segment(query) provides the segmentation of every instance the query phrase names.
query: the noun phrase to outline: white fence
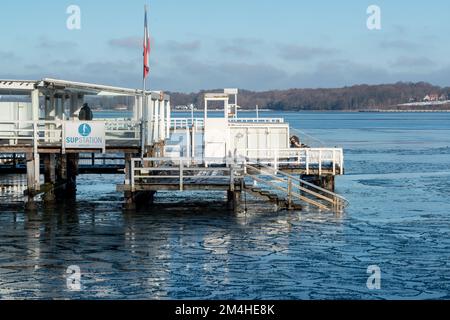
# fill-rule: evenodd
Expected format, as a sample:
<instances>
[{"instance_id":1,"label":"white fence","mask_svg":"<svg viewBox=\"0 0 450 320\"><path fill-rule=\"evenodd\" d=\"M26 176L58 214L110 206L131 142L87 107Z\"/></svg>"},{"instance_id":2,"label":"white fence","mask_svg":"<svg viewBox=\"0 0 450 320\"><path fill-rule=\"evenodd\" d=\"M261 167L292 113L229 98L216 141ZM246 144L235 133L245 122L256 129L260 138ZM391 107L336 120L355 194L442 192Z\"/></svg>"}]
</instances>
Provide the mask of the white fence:
<instances>
[{"instance_id":1,"label":"white fence","mask_svg":"<svg viewBox=\"0 0 450 320\"><path fill-rule=\"evenodd\" d=\"M231 123L284 123L284 119L282 118L230 118L229 121Z\"/></svg>"},{"instance_id":2,"label":"white fence","mask_svg":"<svg viewBox=\"0 0 450 320\"><path fill-rule=\"evenodd\" d=\"M189 179L191 184L207 178L210 184L210 179L221 180L226 183L233 184L236 170L231 159L220 159L225 163L229 164L221 168L215 167L214 168L202 167L199 165L209 162L217 161L217 158L211 159L197 158L199 159L189 158L163 158L135 158L131 159L130 168L130 183L133 191L136 184L144 182L148 184L156 183L161 184L170 184L171 180L175 180L175 184L179 186L179 191L184 191L185 180Z\"/></svg>"},{"instance_id":3,"label":"white fence","mask_svg":"<svg viewBox=\"0 0 450 320\"><path fill-rule=\"evenodd\" d=\"M204 129L204 118L171 118L171 130L181 130L193 127L197 129ZM232 124L246 123L249 124L251 123L256 124L260 123L261 124L279 124L284 123L284 118L229 118L229 123Z\"/></svg>"},{"instance_id":4,"label":"white fence","mask_svg":"<svg viewBox=\"0 0 450 320\"><path fill-rule=\"evenodd\" d=\"M0 123L0 144L12 146L29 143L38 144L51 144L62 145L62 140L65 121L47 121L43 120L37 121L2 121ZM106 133L106 141L123 141L140 142L141 123L137 121L112 119L112 120L95 121L101 122L105 123Z\"/></svg>"},{"instance_id":5,"label":"white fence","mask_svg":"<svg viewBox=\"0 0 450 320\"><path fill-rule=\"evenodd\" d=\"M171 130L175 130L174 131L187 129L193 127L197 129L203 129L204 127L204 119L202 118L172 118L171 121Z\"/></svg>"},{"instance_id":6,"label":"white fence","mask_svg":"<svg viewBox=\"0 0 450 320\"><path fill-rule=\"evenodd\" d=\"M276 169L283 167L293 166L302 168L309 174L314 171L317 171L321 176L324 171L330 172L334 175L344 175L344 152L342 148L291 148L278 150L270 149L251 149L237 150L236 153L240 156L254 162L273 167Z\"/></svg>"}]
</instances>

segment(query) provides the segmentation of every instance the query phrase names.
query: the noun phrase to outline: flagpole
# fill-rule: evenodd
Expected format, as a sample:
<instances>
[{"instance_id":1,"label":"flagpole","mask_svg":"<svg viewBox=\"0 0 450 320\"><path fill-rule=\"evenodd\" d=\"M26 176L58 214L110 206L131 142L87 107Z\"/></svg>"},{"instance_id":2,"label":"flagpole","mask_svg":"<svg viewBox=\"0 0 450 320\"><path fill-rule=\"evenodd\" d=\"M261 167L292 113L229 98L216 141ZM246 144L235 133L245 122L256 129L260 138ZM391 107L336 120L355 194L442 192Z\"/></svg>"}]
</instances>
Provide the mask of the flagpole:
<instances>
[{"instance_id":1,"label":"flagpole","mask_svg":"<svg viewBox=\"0 0 450 320\"><path fill-rule=\"evenodd\" d=\"M147 108L146 87L146 79L145 68L146 66L144 62L143 75L143 88L142 97L143 101L142 102L141 123L141 157L143 161L145 154L145 140L146 130L147 121L143 121L147 119L145 118L144 118ZM145 14L145 25L146 23L144 30L144 42L146 41L148 25L147 24L147 5L144 6ZM144 52L147 49L145 48L144 48ZM144 53L145 56L145 52Z\"/></svg>"},{"instance_id":2,"label":"flagpole","mask_svg":"<svg viewBox=\"0 0 450 320\"><path fill-rule=\"evenodd\" d=\"M141 157L143 160L145 153L145 131L146 121L144 121L145 117L145 111L147 107L146 88L146 79L145 76L143 80L142 103L141 122Z\"/></svg>"},{"instance_id":3,"label":"flagpole","mask_svg":"<svg viewBox=\"0 0 450 320\"><path fill-rule=\"evenodd\" d=\"M146 91L146 80L144 76L143 82L142 103L141 122L141 157L143 160L145 153L145 129L146 121L144 121L144 114L147 106Z\"/></svg>"}]
</instances>

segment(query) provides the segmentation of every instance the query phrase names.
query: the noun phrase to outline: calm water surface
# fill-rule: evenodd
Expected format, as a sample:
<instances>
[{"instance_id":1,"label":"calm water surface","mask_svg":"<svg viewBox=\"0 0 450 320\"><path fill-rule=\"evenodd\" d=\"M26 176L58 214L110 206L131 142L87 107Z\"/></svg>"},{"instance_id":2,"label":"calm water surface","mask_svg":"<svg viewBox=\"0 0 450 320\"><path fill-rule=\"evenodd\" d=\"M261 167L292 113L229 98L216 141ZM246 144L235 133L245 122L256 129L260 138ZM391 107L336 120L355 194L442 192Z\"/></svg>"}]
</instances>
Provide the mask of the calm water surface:
<instances>
[{"instance_id":1,"label":"calm water surface","mask_svg":"<svg viewBox=\"0 0 450 320\"><path fill-rule=\"evenodd\" d=\"M25 213L20 202L20 188L11 185L24 185L23 177L1 176L0 211L0 298L165 299L450 299L450 113L431 114L305 113L268 113L264 116L285 117L292 126L324 141L330 146L344 146L346 153L347 176L337 178L337 191L350 200L351 206L341 215L320 212L310 209L300 212L274 212L248 200L249 213L233 214L225 211L223 194L200 194L208 204L200 206L184 204L187 198L176 194L159 194L157 206L143 211L125 212L121 209L122 195L115 192L115 183L121 183L122 176L80 176L77 201L64 203L52 208L40 207L37 213ZM78 292L69 291L66 282L66 269L77 264L82 270L82 290ZM382 289L370 292L366 286L369 265L378 265L382 272ZM184 203L171 207L162 203Z\"/></svg>"}]
</instances>

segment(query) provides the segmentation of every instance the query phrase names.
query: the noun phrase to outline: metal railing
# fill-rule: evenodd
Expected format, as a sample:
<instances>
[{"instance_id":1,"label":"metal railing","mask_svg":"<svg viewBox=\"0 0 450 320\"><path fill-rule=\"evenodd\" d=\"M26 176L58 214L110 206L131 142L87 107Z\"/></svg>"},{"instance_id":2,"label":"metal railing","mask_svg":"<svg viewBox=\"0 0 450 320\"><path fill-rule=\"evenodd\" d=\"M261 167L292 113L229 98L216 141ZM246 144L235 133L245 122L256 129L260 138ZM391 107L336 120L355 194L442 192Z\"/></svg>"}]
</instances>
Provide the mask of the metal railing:
<instances>
[{"instance_id":1,"label":"metal railing","mask_svg":"<svg viewBox=\"0 0 450 320\"><path fill-rule=\"evenodd\" d=\"M171 130L182 130L188 128L194 127L197 129L204 129L204 118L171 118ZM280 124L284 123L284 118L229 118L229 124L249 124L251 123L256 124L260 123L261 124Z\"/></svg>"},{"instance_id":2,"label":"metal railing","mask_svg":"<svg viewBox=\"0 0 450 320\"><path fill-rule=\"evenodd\" d=\"M119 154L113 155L115 154L109 155L103 155L92 153L82 153L79 157L79 166L89 167L102 166L102 167L113 166L119 166L123 169L125 166L125 157Z\"/></svg>"},{"instance_id":3,"label":"metal railing","mask_svg":"<svg viewBox=\"0 0 450 320\"><path fill-rule=\"evenodd\" d=\"M33 121L10 121L0 120L0 140L7 141L6 145L16 146L22 142L29 141L35 145L44 144L62 144L62 140L65 121L49 121L45 120ZM112 119L110 120L95 120L92 122L101 122L105 123L105 127L106 141L110 140L127 141L140 141L140 131L141 124L139 121L125 120L118 120Z\"/></svg>"},{"instance_id":4,"label":"metal railing","mask_svg":"<svg viewBox=\"0 0 450 320\"><path fill-rule=\"evenodd\" d=\"M317 172L320 176L325 172L335 175L344 175L344 152L342 148L291 148L289 149L239 149L236 151L238 156L246 158L255 163L266 165L277 169L285 167L294 166L302 168L305 170L307 175L313 172Z\"/></svg>"},{"instance_id":5,"label":"metal railing","mask_svg":"<svg viewBox=\"0 0 450 320\"><path fill-rule=\"evenodd\" d=\"M270 190L275 190L282 193L283 198L290 208L295 200L312 205L320 209L339 211L348 205L348 201L342 196L272 167L264 165L251 159L243 157L229 158L207 158L177 158L133 158L130 163L129 178L132 191L136 191L136 185L175 185L180 191L184 191L186 185L199 183L212 184L212 179L219 180L224 185L229 185L230 190L234 190L236 178L244 179L248 178L255 182L265 185ZM208 168L202 165L209 162L217 162L219 159L223 162L224 166Z\"/></svg>"},{"instance_id":6,"label":"metal railing","mask_svg":"<svg viewBox=\"0 0 450 320\"><path fill-rule=\"evenodd\" d=\"M284 119L282 118L230 118L229 121L231 123L284 123Z\"/></svg>"},{"instance_id":7,"label":"metal railing","mask_svg":"<svg viewBox=\"0 0 450 320\"><path fill-rule=\"evenodd\" d=\"M135 158L131 159L130 168L130 182L132 190L134 191L136 184L174 184L178 186L180 191L184 191L185 186L185 182L188 178L190 184L199 182L199 180L209 179L222 180L223 183L234 185L234 178L237 173L236 168L233 164L231 159L223 159L224 163L230 163L222 167L210 167L200 166L207 162L217 161L219 159L189 158L179 158L175 159L169 158L154 158Z\"/></svg>"},{"instance_id":8,"label":"metal railing","mask_svg":"<svg viewBox=\"0 0 450 320\"><path fill-rule=\"evenodd\" d=\"M320 209L327 210L342 211L349 203L347 199L333 192L286 173L267 166L261 166L261 164L252 164L245 164L245 170L246 176L251 178L254 182L263 184L272 190L281 191L283 196L284 196L289 208L293 205L294 201L297 200L310 204ZM252 174L248 172L255 172L258 174ZM264 177L270 178L265 180Z\"/></svg>"},{"instance_id":9,"label":"metal railing","mask_svg":"<svg viewBox=\"0 0 450 320\"><path fill-rule=\"evenodd\" d=\"M171 118L171 130L181 130L193 127L199 129L203 129L204 127L204 119L202 118Z\"/></svg>"}]
</instances>

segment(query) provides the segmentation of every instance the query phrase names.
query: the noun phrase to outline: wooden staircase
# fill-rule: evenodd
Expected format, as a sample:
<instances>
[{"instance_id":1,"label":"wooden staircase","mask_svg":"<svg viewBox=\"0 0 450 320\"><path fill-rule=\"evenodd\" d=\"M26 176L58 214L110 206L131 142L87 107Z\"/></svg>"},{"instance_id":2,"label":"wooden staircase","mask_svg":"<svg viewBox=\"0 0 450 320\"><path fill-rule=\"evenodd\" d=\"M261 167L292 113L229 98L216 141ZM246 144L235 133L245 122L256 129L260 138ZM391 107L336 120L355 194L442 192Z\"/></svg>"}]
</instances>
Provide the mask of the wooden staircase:
<instances>
[{"instance_id":1,"label":"wooden staircase","mask_svg":"<svg viewBox=\"0 0 450 320\"><path fill-rule=\"evenodd\" d=\"M266 202L271 203L275 205L280 209L293 210L301 210L302 206L293 202L291 203L286 199L281 197L275 193L268 191L266 191L260 188L251 186L244 186L245 191L253 196Z\"/></svg>"},{"instance_id":2,"label":"wooden staircase","mask_svg":"<svg viewBox=\"0 0 450 320\"><path fill-rule=\"evenodd\" d=\"M245 177L253 183L244 182L244 190L248 193L257 198L276 205L279 209L296 210L301 210L306 203L321 210L330 211L340 211L349 203L346 199L330 191L288 174L260 164L245 164Z\"/></svg>"}]
</instances>

